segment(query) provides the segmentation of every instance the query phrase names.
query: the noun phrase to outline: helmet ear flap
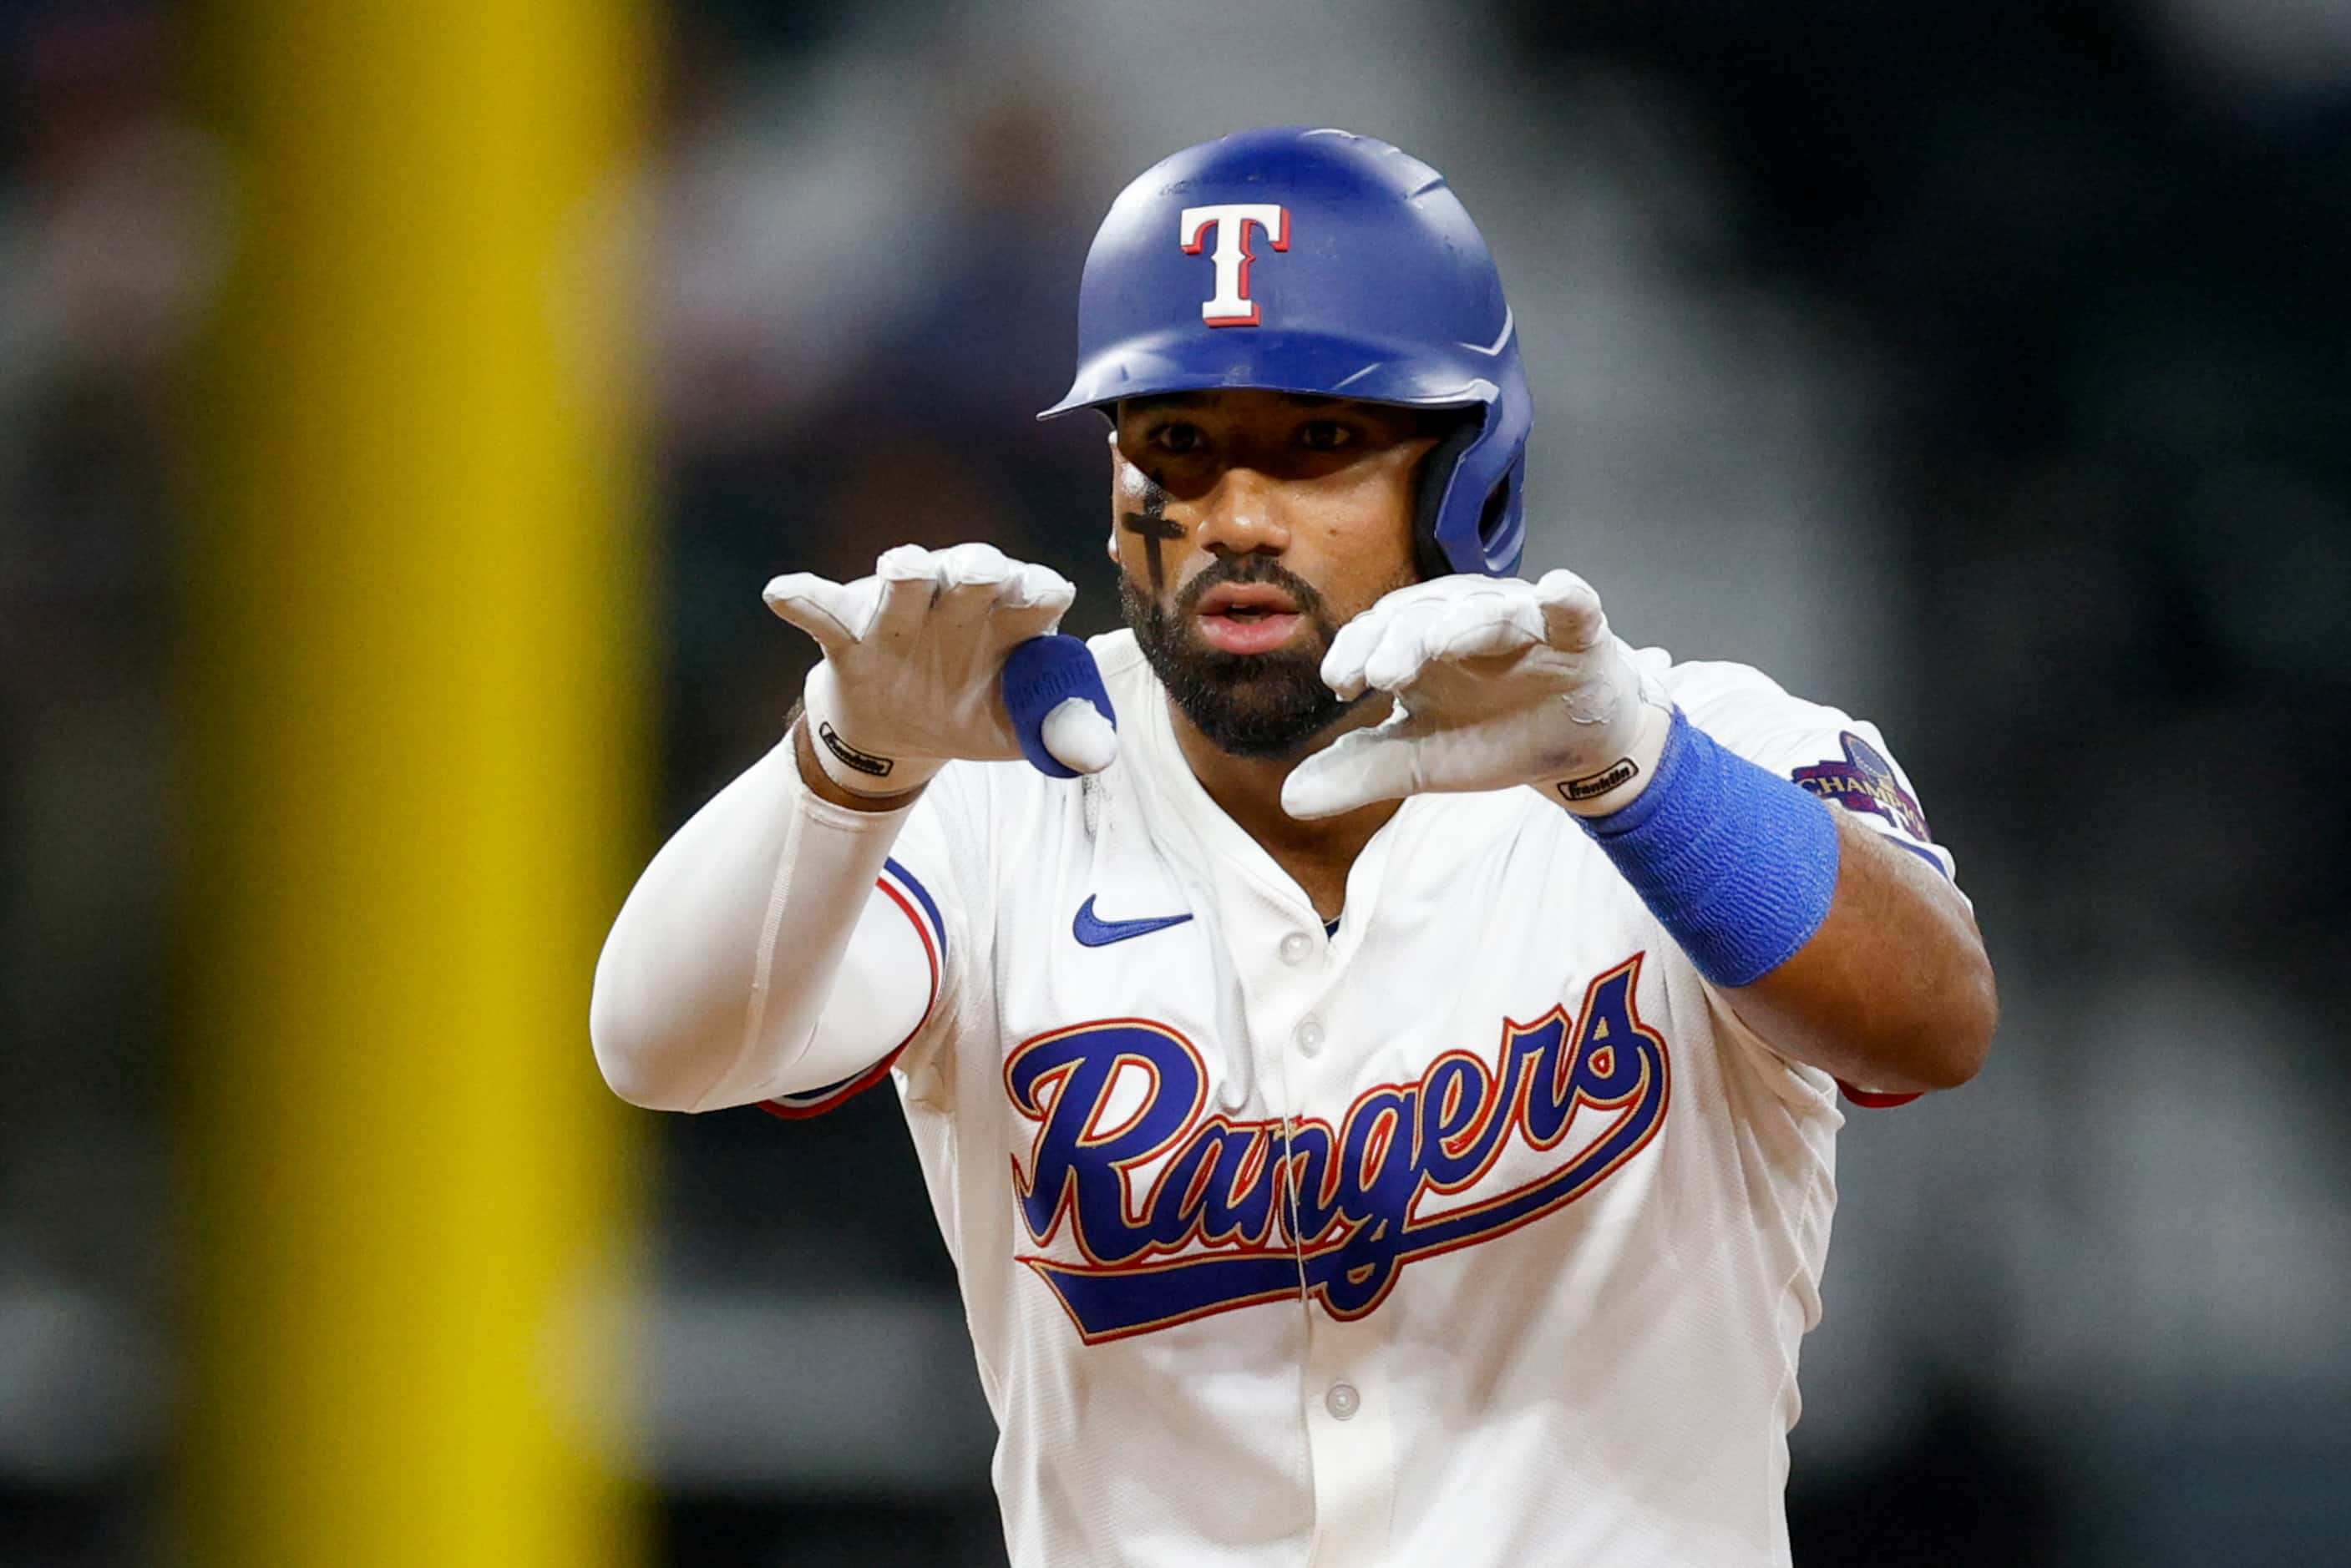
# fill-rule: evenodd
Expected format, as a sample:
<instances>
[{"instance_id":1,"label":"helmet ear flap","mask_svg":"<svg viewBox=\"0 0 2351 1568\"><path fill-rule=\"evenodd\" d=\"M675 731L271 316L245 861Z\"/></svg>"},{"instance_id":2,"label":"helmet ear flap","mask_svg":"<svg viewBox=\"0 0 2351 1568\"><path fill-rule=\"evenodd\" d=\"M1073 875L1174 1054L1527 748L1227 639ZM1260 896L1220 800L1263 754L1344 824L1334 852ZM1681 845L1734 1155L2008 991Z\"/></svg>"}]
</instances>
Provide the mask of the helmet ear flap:
<instances>
[{"instance_id":1,"label":"helmet ear flap","mask_svg":"<svg viewBox=\"0 0 2351 1568\"><path fill-rule=\"evenodd\" d=\"M1509 526L1509 515L1514 497L1514 488L1518 475L1515 466L1506 472L1489 493L1480 516L1479 536L1481 546L1490 554L1503 531Z\"/></svg>"},{"instance_id":2,"label":"helmet ear flap","mask_svg":"<svg viewBox=\"0 0 2351 1568\"><path fill-rule=\"evenodd\" d=\"M1462 455L1479 438L1484 430L1484 411L1479 409L1463 415L1422 460L1415 489L1414 552L1419 579L1426 581L1458 571L1435 536L1442 505ZM1507 500L1507 482L1496 493ZM1495 503L1489 499L1489 513Z\"/></svg>"}]
</instances>

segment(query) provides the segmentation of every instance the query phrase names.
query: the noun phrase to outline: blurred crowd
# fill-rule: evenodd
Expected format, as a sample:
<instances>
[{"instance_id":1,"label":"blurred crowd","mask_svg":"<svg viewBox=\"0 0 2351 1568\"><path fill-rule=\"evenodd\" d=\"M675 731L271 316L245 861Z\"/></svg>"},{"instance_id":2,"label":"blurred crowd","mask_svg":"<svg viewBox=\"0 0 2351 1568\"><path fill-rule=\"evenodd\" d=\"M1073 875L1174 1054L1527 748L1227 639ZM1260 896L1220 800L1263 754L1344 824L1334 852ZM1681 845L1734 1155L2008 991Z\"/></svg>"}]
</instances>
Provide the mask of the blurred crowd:
<instances>
[{"instance_id":1,"label":"blurred crowd","mask_svg":"<svg viewBox=\"0 0 2351 1568\"><path fill-rule=\"evenodd\" d=\"M1882 722L1974 898L2001 977L2007 1020L1985 1075L1961 1093L1849 1122L1823 1325L1809 1341L1790 1508L1800 1563L2304 1563L2351 1560L2351 1509L2339 1484L2351 1412L2351 1074L2335 1022L2351 1000L2351 828L2334 801L2351 742L2351 14L2325 0L1878 0L1313 5L678 1L641 185L659 509L663 803L648 846L775 740L810 652L757 597L778 570L858 576L886 544L985 537L1077 581L1076 631L1113 622L1098 433L1031 418L1067 384L1084 244L1119 184L1167 151L1248 123L1334 122L1397 141L1447 171L1501 260L1535 383L1529 570L1573 564L1632 640L1760 664L1794 689ZM0 1567L105 1568L156 1561L175 1363L170 1084L182 1072L171 1004L175 587L204 551L183 523L183 375L237 234L236 161L188 88L183 6L88 0L0 14ZM738 1112L662 1124L653 1388L643 1452L672 1563L1000 1562L981 1407L951 1282L895 1108L883 1093L806 1125Z\"/></svg>"}]
</instances>

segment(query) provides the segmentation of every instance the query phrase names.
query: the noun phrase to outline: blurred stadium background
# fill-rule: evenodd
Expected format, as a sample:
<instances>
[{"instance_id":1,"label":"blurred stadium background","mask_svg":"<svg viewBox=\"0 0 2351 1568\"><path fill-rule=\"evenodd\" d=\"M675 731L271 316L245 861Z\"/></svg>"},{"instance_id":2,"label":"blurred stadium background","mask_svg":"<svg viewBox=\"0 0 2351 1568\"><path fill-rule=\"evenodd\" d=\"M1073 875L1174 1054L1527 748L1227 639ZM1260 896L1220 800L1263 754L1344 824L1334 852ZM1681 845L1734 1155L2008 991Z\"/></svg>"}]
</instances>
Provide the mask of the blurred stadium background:
<instances>
[{"instance_id":1,"label":"blurred stadium background","mask_svg":"<svg viewBox=\"0 0 2351 1568\"><path fill-rule=\"evenodd\" d=\"M1808 1341L1790 1515L1802 1565L2351 1563L2350 924L2351 607L2351 10L2336 0L1583 0L1577 4L503 0L389 5L64 1L0 9L0 1565L1000 1563L982 1408L944 1257L890 1096L790 1127L749 1110L664 1121L607 1100L584 1038L590 963L605 922L651 846L775 737L809 651L757 598L778 569L856 575L886 543L986 537L1073 576L1082 632L1110 621L1098 436L1029 418L1065 384L1082 248L1111 194L1163 152L1246 123L1335 122L1396 140L1445 169L1496 246L1518 310L1538 398L1530 568L1574 564L1635 640L1749 662L1885 723L1959 858L2002 975L2007 1020L1988 1072L1965 1092L1848 1124L1824 1325Z\"/></svg>"}]
</instances>

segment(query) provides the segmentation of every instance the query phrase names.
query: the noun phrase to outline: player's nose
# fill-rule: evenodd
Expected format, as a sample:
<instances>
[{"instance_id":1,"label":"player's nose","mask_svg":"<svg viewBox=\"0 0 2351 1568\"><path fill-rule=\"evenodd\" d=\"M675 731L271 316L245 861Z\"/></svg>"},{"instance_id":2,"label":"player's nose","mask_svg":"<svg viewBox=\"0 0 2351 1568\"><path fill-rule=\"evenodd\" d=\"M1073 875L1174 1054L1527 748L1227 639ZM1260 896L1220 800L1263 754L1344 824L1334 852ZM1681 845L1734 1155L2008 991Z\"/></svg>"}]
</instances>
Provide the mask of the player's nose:
<instances>
[{"instance_id":1,"label":"player's nose","mask_svg":"<svg viewBox=\"0 0 2351 1568\"><path fill-rule=\"evenodd\" d=\"M1279 484L1253 469L1237 466L1226 470L1212 491L1201 501L1196 538L1200 548L1233 554L1280 553L1288 549L1291 541Z\"/></svg>"}]
</instances>

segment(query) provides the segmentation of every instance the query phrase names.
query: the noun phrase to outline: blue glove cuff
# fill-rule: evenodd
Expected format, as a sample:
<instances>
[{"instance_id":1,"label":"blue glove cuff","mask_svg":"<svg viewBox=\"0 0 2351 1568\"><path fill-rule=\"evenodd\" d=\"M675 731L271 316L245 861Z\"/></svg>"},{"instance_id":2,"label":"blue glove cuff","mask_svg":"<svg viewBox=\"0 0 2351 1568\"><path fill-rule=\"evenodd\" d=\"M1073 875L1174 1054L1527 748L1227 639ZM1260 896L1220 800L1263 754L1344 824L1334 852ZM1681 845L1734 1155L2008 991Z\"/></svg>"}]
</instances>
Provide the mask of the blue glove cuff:
<instances>
[{"instance_id":1,"label":"blue glove cuff","mask_svg":"<svg viewBox=\"0 0 2351 1568\"><path fill-rule=\"evenodd\" d=\"M1834 897L1841 860L1837 829L1827 805L1805 790L1720 746L1677 710L1652 782L1632 804L1608 815L1578 819L1707 980L1725 988L1749 984L1780 966L1804 945L1825 919Z\"/></svg>"}]
</instances>

